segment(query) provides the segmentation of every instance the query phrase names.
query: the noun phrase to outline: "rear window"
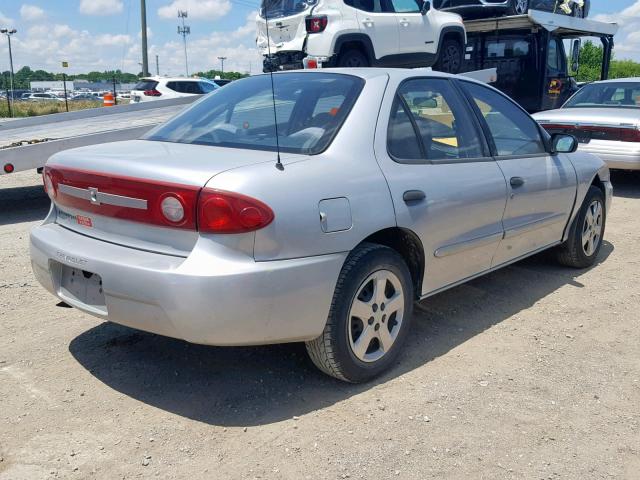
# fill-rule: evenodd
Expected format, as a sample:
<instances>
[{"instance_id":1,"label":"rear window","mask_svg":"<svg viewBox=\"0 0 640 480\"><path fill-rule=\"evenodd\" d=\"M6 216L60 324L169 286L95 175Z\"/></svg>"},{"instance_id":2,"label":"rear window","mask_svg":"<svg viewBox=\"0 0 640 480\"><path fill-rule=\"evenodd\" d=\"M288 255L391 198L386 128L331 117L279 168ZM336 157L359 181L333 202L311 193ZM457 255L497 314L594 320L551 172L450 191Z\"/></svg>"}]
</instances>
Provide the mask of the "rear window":
<instances>
[{"instance_id":1,"label":"rear window","mask_svg":"<svg viewBox=\"0 0 640 480\"><path fill-rule=\"evenodd\" d=\"M275 151L276 147L276 117L278 138L281 151L306 154L316 154L326 149L348 115L364 84L364 80L349 75L330 73L286 73L273 75L274 94L270 75L258 75L233 82L213 95L206 97L166 123L153 130L143 138L149 140Z\"/></svg>"},{"instance_id":2,"label":"rear window","mask_svg":"<svg viewBox=\"0 0 640 480\"><path fill-rule=\"evenodd\" d=\"M527 40L506 38L506 39L487 40L485 46L485 57L491 59L521 57L526 57L529 53L530 42Z\"/></svg>"},{"instance_id":3,"label":"rear window","mask_svg":"<svg viewBox=\"0 0 640 480\"><path fill-rule=\"evenodd\" d=\"M640 108L640 82L609 82L605 83L584 85L577 93L566 102L563 108L613 107L636 108Z\"/></svg>"},{"instance_id":4,"label":"rear window","mask_svg":"<svg viewBox=\"0 0 640 480\"><path fill-rule=\"evenodd\" d=\"M318 0L262 0L260 10L260 16L270 19L279 18L294 15L304 11L314 5L316 5Z\"/></svg>"},{"instance_id":5,"label":"rear window","mask_svg":"<svg viewBox=\"0 0 640 480\"><path fill-rule=\"evenodd\" d=\"M151 90L155 89L158 84L158 82L153 80L146 80L144 79L140 81L134 86L134 90L138 90L142 91L147 90Z\"/></svg>"}]
</instances>

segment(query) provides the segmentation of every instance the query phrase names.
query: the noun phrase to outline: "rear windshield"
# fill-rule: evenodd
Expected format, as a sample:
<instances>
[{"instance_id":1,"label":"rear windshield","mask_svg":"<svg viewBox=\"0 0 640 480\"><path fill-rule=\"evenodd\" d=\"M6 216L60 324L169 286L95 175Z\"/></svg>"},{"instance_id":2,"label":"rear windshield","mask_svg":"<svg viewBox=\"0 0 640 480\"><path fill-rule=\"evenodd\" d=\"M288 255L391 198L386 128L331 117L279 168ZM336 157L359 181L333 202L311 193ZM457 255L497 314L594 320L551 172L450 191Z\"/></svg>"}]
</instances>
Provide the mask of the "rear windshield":
<instances>
[{"instance_id":1,"label":"rear windshield","mask_svg":"<svg viewBox=\"0 0 640 480\"><path fill-rule=\"evenodd\" d=\"M634 108L640 108L640 82L612 82L610 83L590 84L583 87L564 104L563 108L611 107Z\"/></svg>"},{"instance_id":2,"label":"rear windshield","mask_svg":"<svg viewBox=\"0 0 640 480\"><path fill-rule=\"evenodd\" d=\"M283 73L273 75L275 98L275 109L270 75L259 75L235 81L200 101L166 123L153 130L143 138L148 140L274 151L276 150L276 117L279 145L282 152L316 154L326 149L348 115L364 84L364 80L348 75L332 73Z\"/></svg>"},{"instance_id":3,"label":"rear windshield","mask_svg":"<svg viewBox=\"0 0 640 480\"><path fill-rule=\"evenodd\" d=\"M279 18L294 15L304 11L316 4L318 0L262 0L260 10L260 15L264 18L272 19L275 18Z\"/></svg>"},{"instance_id":4,"label":"rear windshield","mask_svg":"<svg viewBox=\"0 0 640 480\"><path fill-rule=\"evenodd\" d=\"M134 86L134 90L140 90L142 91L147 90L151 90L155 89L158 84L158 82L153 80L146 80L144 79L140 81Z\"/></svg>"}]
</instances>

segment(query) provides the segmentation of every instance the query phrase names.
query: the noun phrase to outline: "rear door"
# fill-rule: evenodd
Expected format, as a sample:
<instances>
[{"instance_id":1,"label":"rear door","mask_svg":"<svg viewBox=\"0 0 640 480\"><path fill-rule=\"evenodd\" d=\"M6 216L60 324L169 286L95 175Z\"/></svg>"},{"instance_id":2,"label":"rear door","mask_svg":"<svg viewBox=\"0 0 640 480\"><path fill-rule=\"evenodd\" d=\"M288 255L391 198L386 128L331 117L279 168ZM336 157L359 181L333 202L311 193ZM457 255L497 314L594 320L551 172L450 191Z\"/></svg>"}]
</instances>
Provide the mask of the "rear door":
<instances>
[{"instance_id":1,"label":"rear door","mask_svg":"<svg viewBox=\"0 0 640 480\"><path fill-rule=\"evenodd\" d=\"M395 15L392 10L388 0L345 0L345 4L355 9L360 30L370 38L373 46L376 59L391 55L398 54L398 24Z\"/></svg>"},{"instance_id":2,"label":"rear door","mask_svg":"<svg viewBox=\"0 0 640 480\"><path fill-rule=\"evenodd\" d=\"M483 124L494 156L506 179L509 194L503 220L504 237L493 261L493 267L521 257L560 241L574 204L577 183L575 169L565 154L552 155L547 153L540 129L533 119L512 101L494 90L482 85L466 81L459 81L460 85L468 92L471 102Z\"/></svg>"},{"instance_id":3,"label":"rear door","mask_svg":"<svg viewBox=\"0 0 640 480\"><path fill-rule=\"evenodd\" d=\"M420 14L421 6L420 0L390 0L397 19L399 31L399 53L412 54L426 52L435 54L437 49L436 29L432 26L432 15L438 15L433 8L425 15Z\"/></svg>"},{"instance_id":4,"label":"rear door","mask_svg":"<svg viewBox=\"0 0 640 480\"><path fill-rule=\"evenodd\" d=\"M506 201L506 186L504 177L496 162L492 159L473 115L450 80L441 78L413 78L402 83L395 94L387 95L384 101L376 135L376 156L390 187L398 226L416 233L423 244L426 262L422 294L433 292L489 269L503 234L501 223Z\"/></svg>"}]
</instances>

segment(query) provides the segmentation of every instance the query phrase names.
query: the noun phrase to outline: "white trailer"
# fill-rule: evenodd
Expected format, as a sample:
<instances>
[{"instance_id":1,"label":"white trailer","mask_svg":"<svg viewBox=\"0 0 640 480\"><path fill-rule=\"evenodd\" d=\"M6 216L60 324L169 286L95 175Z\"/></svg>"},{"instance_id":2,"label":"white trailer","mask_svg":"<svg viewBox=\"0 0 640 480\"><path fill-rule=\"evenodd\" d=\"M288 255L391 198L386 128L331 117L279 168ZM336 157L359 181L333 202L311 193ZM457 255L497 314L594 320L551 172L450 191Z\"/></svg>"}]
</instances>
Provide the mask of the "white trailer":
<instances>
[{"instance_id":1,"label":"white trailer","mask_svg":"<svg viewBox=\"0 0 640 480\"><path fill-rule=\"evenodd\" d=\"M42 116L16 119L7 119L0 121L0 175L32 169L42 168L49 157L53 154L67 149L90 145L138 138L156 125L165 121L199 98L201 96L191 96L173 99L83 110Z\"/></svg>"}]
</instances>

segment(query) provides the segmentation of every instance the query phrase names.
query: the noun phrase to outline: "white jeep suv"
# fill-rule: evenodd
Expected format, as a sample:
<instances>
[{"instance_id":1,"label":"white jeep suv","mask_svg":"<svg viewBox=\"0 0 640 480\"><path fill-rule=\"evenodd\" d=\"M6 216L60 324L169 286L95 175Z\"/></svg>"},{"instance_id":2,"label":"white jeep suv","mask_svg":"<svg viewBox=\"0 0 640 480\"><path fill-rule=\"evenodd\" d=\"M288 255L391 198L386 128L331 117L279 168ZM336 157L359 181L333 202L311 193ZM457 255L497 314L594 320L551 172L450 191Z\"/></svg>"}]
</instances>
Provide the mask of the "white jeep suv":
<instances>
[{"instance_id":1,"label":"white jeep suv","mask_svg":"<svg viewBox=\"0 0 640 480\"><path fill-rule=\"evenodd\" d=\"M263 0L257 19L257 45L263 57L264 71L298 69L303 67L303 60L307 57L315 59L320 66L358 67L375 66L400 67L429 67L451 73L458 73L463 60L466 32L460 15L433 9L430 0ZM269 43L267 43L267 18Z\"/></svg>"}]
</instances>

